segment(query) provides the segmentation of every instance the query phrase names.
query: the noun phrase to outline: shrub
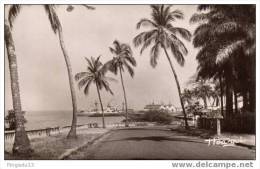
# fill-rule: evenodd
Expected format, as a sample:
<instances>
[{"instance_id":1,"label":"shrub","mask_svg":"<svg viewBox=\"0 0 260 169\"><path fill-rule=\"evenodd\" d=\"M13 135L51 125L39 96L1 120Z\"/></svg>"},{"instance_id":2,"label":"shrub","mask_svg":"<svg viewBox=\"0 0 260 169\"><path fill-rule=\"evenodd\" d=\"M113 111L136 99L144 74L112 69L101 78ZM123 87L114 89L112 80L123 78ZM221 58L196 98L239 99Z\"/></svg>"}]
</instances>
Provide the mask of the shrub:
<instances>
[{"instance_id":1,"label":"shrub","mask_svg":"<svg viewBox=\"0 0 260 169\"><path fill-rule=\"evenodd\" d=\"M191 103L185 107L186 111L187 111L188 115L200 115L201 113L202 108L203 110L203 106L200 105L199 102L193 102L195 103Z\"/></svg>"},{"instance_id":2,"label":"shrub","mask_svg":"<svg viewBox=\"0 0 260 169\"><path fill-rule=\"evenodd\" d=\"M170 114L165 111L159 110L152 110L145 112L143 115L142 120L145 121L152 122L156 122L160 124L170 124L172 122L173 118Z\"/></svg>"},{"instance_id":3,"label":"shrub","mask_svg":"<svg viewBox=\"0 0 260 169\"><path fill-rule=\"evenodd\" d=\"M7 130L15 130L16 126L16 121L15 114L14 110L8 110L8 114L5 118L5 120L9 125L7 126L9 127L5 129ZM23 123L26 123L27 122L25 118L23 119ZM26 112L22 111L23 114L26 114L24 113Z\"/></svg>"}]
</instances>

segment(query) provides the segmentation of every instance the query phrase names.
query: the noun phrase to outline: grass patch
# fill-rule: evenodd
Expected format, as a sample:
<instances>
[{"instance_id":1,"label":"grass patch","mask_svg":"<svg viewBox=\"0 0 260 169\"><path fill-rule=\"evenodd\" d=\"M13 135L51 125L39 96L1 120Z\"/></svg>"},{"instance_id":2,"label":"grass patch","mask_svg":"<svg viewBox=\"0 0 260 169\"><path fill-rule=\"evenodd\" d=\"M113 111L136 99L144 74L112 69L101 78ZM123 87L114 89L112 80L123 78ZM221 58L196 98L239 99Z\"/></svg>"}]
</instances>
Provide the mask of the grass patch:
<instances>
[{"instance_id":1,"label":"grass patch","mask_svg":"<svg viewBox=\"0 0 260 169\"><path fill-rule=\"evenodd\" d=\"M26 157L16 156L11 153L11 146L8 146L8 149L5 150L5 160L57 160L59 156L66 152L67 150L72 149L78 147L82 145L93 138L98 136L103 133L101 132L97 132L99 133L82 133L78 134L76 139L66 139L67 133L62 133L57 135L46 137L40 138L36 138L29 140L31 141L31 145L34 151L31 157Z\"/></svg>"}]
</instances>

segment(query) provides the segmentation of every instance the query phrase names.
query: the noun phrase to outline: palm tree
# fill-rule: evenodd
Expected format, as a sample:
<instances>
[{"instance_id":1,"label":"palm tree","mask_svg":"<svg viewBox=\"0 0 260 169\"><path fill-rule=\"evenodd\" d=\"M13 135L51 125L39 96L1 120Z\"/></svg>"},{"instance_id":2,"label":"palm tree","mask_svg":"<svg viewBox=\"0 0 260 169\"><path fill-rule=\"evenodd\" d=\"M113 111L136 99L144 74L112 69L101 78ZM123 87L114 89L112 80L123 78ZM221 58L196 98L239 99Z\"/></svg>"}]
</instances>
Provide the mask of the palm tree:
<instances>
[{"instance_id":1,"label":"palm tree","mask_svg":"<svg viewBox=\"0 0 260 169\"><path fill-rule=\"evenodd\" d=\"M61 25L58 17L55 10L55 6L53 5L44 5L46 11L49 17L50 22L53 30L55 34L58 33L59 40L60 42L60 46L62 50L64 57L66 63L69 80L71 96L72 101L73 113L72 123L71 128L68 134L67 138L74 138L78 137L76 135L77 115L77 103L75 91L74 84L72 69L70 60L68 54L66 50L65 44L63 38L62 27ZM88 9L95 9L93 8L89 8L89 6L85 5L84 6Z\"/></svg>"},{"instance_id":2,"label":"palm tree","mask_svg":"<svg viewBox=\"0 0 260 169\"><path fill-rule=\"evenodd\" d=\"M182 99L185 105L185 103L188 105L190 105L194 96L194 92L192 90L188 89L184 89L182 93Z\"/></svg>"},{"instance_id":3,"label":"palm tree","mask_svg":"<svg viewBox=\"0 0 260 169\"><path fill-rule=\"evenodd\" d=\"M25 120L22 112L22 108L20 95L20 91L18 75L18 71L17 60L15 51L15 47L12 35L11 28L12 22L9 22L6 18L4 21L4 35L5 45L7 50L7 54L9 63L10 76L11 80L11 88L13 104L13 108L15 113L16 124L15 131L15 138L13 148L13 153L21 155L26 156L30 155L32 153L32 149L27 134L25 130L24 124ZM8 18L12 18L12 17L16 16L20 9L20 5L11 5L9 9L8 14Z\"/></svg>"},{"instance_id":4,"label":"palm tree","mask_svg":"<svg viewBox=\"0 0 260 169\"><path fill-rule=\"evenodd\" d=\"M188 124L184 106L181 96L181 90L177 75L172 63L171 59L168 53L167 49L169 49L174 57L181 66L184 66L185 60L183 55L187 55L188 51L182 41L177 37L178 35L185 39L185 40L190 41L191 37L191 33L187 30L183 28L179 27L174 27L172 24L173 21L176 21L176 19L183 19L184 17L183 13L179 10L171 11L171 5L151 5L152 11L152 20L144 18L140 20L137 24L137 30L142 26L148 26L152 28L152 30L146 31L141 33L134 38L133 42L136 47L142 45L140 52L141 54L148 46L153 45L150 52L150 62L152 67L156 67L160 49L164 49L163 50L168 60L174 77L176 82L179 95L179 97L183 112L185 121L185 127L188 128Z\"/></svg>"},{"instance_id":5,"label":"palm tree","mask_svg":"<svg viewBox=\"0 0 260 169\"><path fill-rule=\"evenodd\" d=\"M232 92L236 96L238 92L251 93L252 105L250 106L252 110L254 109L255 99L255 5L198 5L198 11L209 10L205 12L194 14L190 20L192 22L200 23L194 33L195 36L193 41L194 47L200 47L201 49L197 55L197 59L199 63L199 75L203 78L216 78L218 75L220 83L225 85L226 99L226 109L228 114L233 114L233 109ZM243 86L248 86L246 90ZM244 72L250 72L248 75ZM240 88L240 92L236 90ZM224 78L222 81L222 75Z\"/></svg>"},{"instance_id":6,"label":"palm tree","mask_svg":"<svg viewBox=\"0 0 260 169\"><path fill-rule=\"evenodd\" d=\"M60 21L56 12L56 5L43 5L44 8L48 16L50 23L51 27L55 34L58 34L60 45L60 46L62 50L66 65L68 74L70 89L71 97L72 101L73 113L72 123L71 128L68 134L67 138L76 138L76 134L77 116L77 103L75 91L73 76L71 64L65 45L63 37L62 27ZM12 28L13 24L12 24L14 20L19 13L21 8L21 5L12 5L10 9L10 13L9 17L8 17L11 28ZM82 5L88 9L94 9L93 7L86 5ZM68 9L72 7L72 5L69 5L67 11L71 11L73 9Z\"/></svg>"},{"instance_id":7,"label":"palm tree","mask_svg":"<svg viewBox=\"0 0 260 169\"><path fill-rule=\"evenodd\" d=\"M196 87L194 89L195 96L199 99L200 97L203 101L204 103L204 107L206 110L208 106L207 102L207 98L208 99L210 98L212 93L212 89L210 85L206 84L203 84L206 82L202 81L200 81L196 83Z\"/></svg>"},{"instance_id":8,"label":"palm tree","mask_svg":"<svg viewBox=\"0 0 260 169\"><path fill-rule=\"evenodd\" d=\"M116 40L112 43L114 44L114 48L110 47L109 50L110 48L111 53L115 55L112 60L111 60L106 63L109 67L110 71L117 75L118 71L119 71L121 80L121 83L123 91L125 103L125 115L126 119L125 120L125 126L128 127L129 125L128 118L128 114L127 101L126 94L123 77L122 73L122 71L123 73L125 68L129 73L132 78L134 75L134 71L132 66L136 66L136 61L132 55L132 51L129 45L122 43Z\"/></svg>"},{"instance_id":9,"label":"palm tree","mask_svg":"<svg viewBox=\"0 0 260 169\"><path fill-rule=\"evenodd\" d=\"M92 59L85 58L87 62L87 71L78 73L75 76L75 80L78 81L78 85L80 89L83 87L84 87L84 94L87 95L91 84L94 83L96 86L97 91L100 103L102 114L102 123L104 129L105 127L105 122L104 115L104 111L102 102L100 92L101 89L105 88L105 90L109 92L113 95L113 93L109 85L109 81L114 81L114 79L109 77L106 77L105 74L107 71L107 67L103 65L100 61L100 56L96 59L92 57L90 58Z\"/></svg>"}]
</instances>

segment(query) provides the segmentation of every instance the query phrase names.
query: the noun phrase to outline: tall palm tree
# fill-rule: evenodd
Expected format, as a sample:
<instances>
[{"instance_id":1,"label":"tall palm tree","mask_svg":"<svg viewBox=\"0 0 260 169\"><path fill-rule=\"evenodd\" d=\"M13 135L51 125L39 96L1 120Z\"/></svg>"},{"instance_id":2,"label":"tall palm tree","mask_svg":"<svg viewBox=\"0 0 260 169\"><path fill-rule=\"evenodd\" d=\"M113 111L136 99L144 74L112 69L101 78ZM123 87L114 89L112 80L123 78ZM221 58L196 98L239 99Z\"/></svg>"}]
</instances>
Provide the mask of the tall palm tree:
<instances>
[{"instance_id":1,"label":"tall palm tree","mask_svg":"<svg viewBox=\"0 0 260 169\"><path fill-rule=\"evenodd\" d=\"M53 30L55 34L58 33L59 40L60 42L60 46L62 50L65 61L67 68L68 75L70 87L71 97L72 101L73 113L72 123L71 128L68 134L67 138L74 138L78 137L76 135L77 115L77 103L75 91L73 76L71 64L65 45L63 37L62 28L58 17L55 10L55 6L53 5L44 5L44 7L47 13ZM86 8L89 9L95 9L93 8L88 8L90 7L85 5ZM67 9L68 10L69 6Z\"/></svg>"},{"instance_id":2,"label":"tall palm tree","mask_svg":"<svg viewBox=\"0 0 260 169\"><path fill-rule=\"evenodd\" d=\"M5 45L7 50L7 54L9 63L10 76L11 80L11 89L12 95L13 107L15 114L16 123L15 132L15 138L13 148L13 153L25 156L26 155L30 155L32 151L32 150L24 125L25 120L22 112L22 108L20 95L20 91L18 75L18 71L17 60L15 51L15 47L10 26L12 22L9 22L6 18L4 21L4 35ZM12 18L12 17L16 16L20 9L20 5L11 5L9 9L8 14L8 18Z\"/></svg>"},{"instance_id":3,"label":"tall palm tree","mask_svg":"<svg viewBox=\"0 0 260 169\"><path fill-rule=\"evenodd\" d=\"M113 95L113 93L109 85L109 81L114 81L114 79L109 77L106 77L105 74L107 71L107 67L102 64L100 60L100 56L96 59L92 57L90 58L92 59L85 58L87 62L87 70L84 72L77 73L75 76L75 80L79 82L78 83L79 88L84 88L84 94L87 95L91 84L94 83L96 86L97 91L100 103L102 114L102 122L103 128L107 127L105 125L104 111L102 102L100 92L101 89L105 88L105 90L109 92Z\"/></svg>"},{"instance_id":4,"label":"tall palm tree","mask_svg":"<svg viewBox=\"0 0 260 169\"><path fill-rule=\"evenodd\" d=\"M179 97L183 112L185 121L185 127L188 128L188 124L184 106L181 96L181 90L178 78L175 70L172 63L170 55L168 53L167 49L170 49L171 53L180 65L183 66L185 62L184 55L187 55L188 51L182 41L177 37L180 36L189 42L191 38L191 33L187 30L183 28L173 26L172 22L176 21L178 19L183 19L184 17L183 13L179 10L171 11L171 5L151 5L152 11L152 20L144 18L140 20L137 24L137 30L142 26L147 26L151 27L151 30L141 33L134 38L133 42L136 47L142 45L140 52L141 54L148 46L153 45L150 52L150 62L152 67L156 67L160 49L164 49L163 50L168 60L174 77L176 82L179 95Z\"/></svg>"},{"instance_id":5,"label":"tall palm tree","mask_svg":"<svg viewBox=\"0 0 260 169\"><path fill-rule=\"evenodd\" d=\"M76 138L76 134L77 116L77 103L75 91L73 76L71 64L65 45L63 37L62 27L60 21L56 12L56 5L43 5L44 8L49 19L51 27L55 34L58 34L60 45L60 46L62 50L66 65L68 74L70 89L71 97L72 101L73 113L72 123L71 128L68 134L67 138ZM8 18L11 27L12 29L13 24L12 24L14 20L19 13L21 8L21 5L13 5L10 9L11 12ZM86 5L82 5L88 9L94 9L93 7ZM70 11L73 9L69 10L68 8L72 8L72 5L69 5L66 11Z\"/></svg>"},{"instance_id":6,"label":"tall palm tree","mask_svg":"<svg viewBox=\"0 0 260 169\"><path fill-rule=\"evenodd\" d=\"M197 56L197 59L199 63L199 75L204 78L214 78L218 75L220 83L225 85L226 99L226 109L228 114L233 114L233 108L232 93L237 93L237 89L244 88L240 86L248 86L248 89L242 89L250 93L251 93L252 103L251 108L252 106L254 110L255 98L255 34L255 5L198 5L198 11L208 10L209 11L194 14L190 20L192 22L200 23L194 33L195 36L193 40L194 47L199 47L201 48ZM245 72L250 72L247 76ZM222 76L224 77L223 82L222 81Z\"/></svg>"},{"instance_id":7,"label":"tall palm tree","mask_svg":"<svg viewBox=\"0 0 260 169\"><path fill-rule=\"evenodd\" d=\"M117 74L119 70L121 81L121 83L123 91L125 103L125 118L126 116L125 122L125 126L127 127L129 126L128 117L128 110L126 94L123 77L122 73L122 71L123 73L125 68L129 73L132 78L134 75L134 71L132 66L136 66L136 61L132 55L132 51L129 45L122 43L120 43L120 42L116 40L113 42L114 48L112 47L109 48L111 52L111 53L115 55L112 60L111 60L106 63L109 67L110 71L117 75Z\"/></svg>"}]
</instances>

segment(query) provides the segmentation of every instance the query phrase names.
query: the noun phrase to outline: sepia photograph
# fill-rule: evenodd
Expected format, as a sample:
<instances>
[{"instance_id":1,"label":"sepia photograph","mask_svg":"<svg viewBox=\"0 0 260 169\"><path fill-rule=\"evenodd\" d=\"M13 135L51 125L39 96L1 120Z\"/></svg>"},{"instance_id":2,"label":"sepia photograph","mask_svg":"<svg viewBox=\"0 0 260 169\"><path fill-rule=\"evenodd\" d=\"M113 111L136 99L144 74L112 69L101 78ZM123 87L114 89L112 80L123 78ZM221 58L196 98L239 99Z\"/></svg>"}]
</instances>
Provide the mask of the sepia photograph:
<instances>
[{"instance_id":1,"label":"sepia photograph","mask_svg":"<svg viewBox=\"0 0 260 169\"><path fill-rule=\"evenodd\" d=\"M256 4L4 4L3 32L4 68L4 111L2 115L4 134L4 159L9 161L20 160L86 160L244 160L238 166L245 169L248 164L247 160L256 160ZM172 163L171 169L181 167L180 163Z\"/></svg>"}]
</instances>

